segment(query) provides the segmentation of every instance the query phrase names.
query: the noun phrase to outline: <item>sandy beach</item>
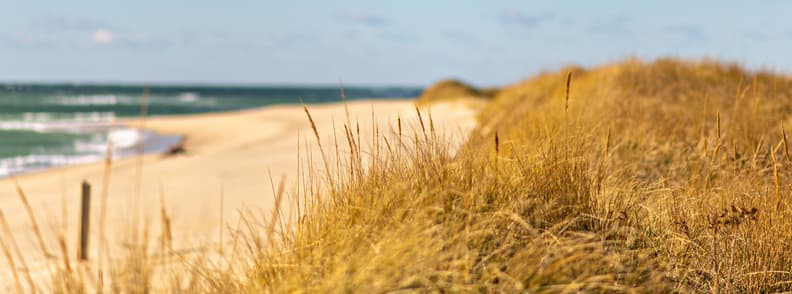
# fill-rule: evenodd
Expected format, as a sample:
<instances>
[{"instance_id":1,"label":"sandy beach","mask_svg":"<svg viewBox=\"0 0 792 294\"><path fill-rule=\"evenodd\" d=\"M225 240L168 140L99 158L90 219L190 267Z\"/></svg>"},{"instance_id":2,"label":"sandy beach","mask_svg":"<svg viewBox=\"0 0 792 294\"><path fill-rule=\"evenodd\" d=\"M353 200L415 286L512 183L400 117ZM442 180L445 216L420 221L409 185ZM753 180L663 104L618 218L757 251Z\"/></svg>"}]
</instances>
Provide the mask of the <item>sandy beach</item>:
<instances>
[{"instance_id":1,"label":"sandy beach","mask_svg":"<svg viewBox=\"0 0 792 294\"><path fill-rule=\"evenodd\" d=\"M184 135L185 154L167 156L155 154L143 156L142 177L138 186L137 158L127 158L113 162L108 193L107 235L110 243L111 256L126 235L138 203L135 199L139 189L142 222L148 224L151 240L159 236L160 194L164 195L165 205L172 221L175 248L184 250L217 245L219 236L219 228L234 225L240 208L269 214L274 203L270 173L277 183L282 175L286 177L287 191L293 187L298 165L297 149L298 139L318 150L307 118L301 106L283 105L235 112L151 118L146 120L145 127L159 133ZM100 162L54 169L16 177L26 193L42 231L49 252L59 257L60 250L56 241L59 233L65 231L69 253L73 259L77 241L81 183L84 179L92 185L90 259L96 256L101 187L104 164ZM393 132L399 115L405 125L418 125L413 100L379 100L375 101L357 101L347 104L353 124L358 121L363 135L372 134L372 123L378 125L381 132ZM28 216L10 178L0 179L0 206L31 268L41 267L45 265ZM475 124L475 111L461 102L436 104L430 107L434 124L440 133L459 143ZM343 103L308 105L324 142L332 142L334 126L339 138L343 138L342 125L346 118ZM1 275L6 278L10 278L10 271L4 270ZM221 224L221 198L223 220ZM133 125L140 121L128 121Z\"/></svg>"}]
</instances>

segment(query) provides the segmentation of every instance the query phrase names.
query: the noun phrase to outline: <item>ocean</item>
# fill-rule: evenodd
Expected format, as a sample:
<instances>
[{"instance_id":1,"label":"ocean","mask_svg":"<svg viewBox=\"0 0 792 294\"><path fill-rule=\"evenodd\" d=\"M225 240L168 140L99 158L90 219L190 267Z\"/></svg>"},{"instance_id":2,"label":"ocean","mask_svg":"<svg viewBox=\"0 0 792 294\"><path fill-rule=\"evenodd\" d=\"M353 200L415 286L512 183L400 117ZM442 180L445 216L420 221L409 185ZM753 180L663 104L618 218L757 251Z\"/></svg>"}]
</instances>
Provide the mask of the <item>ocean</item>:
<instances>
[{"instance_id":1,"label":"ocean","mask_svg":"<svg viewBox=\"0 0 792 294\"><path fill-rule=\"evenodd\" d=\"M140 116L144 89L148 89L147 108L148 116L179 115L240 110L278 104L297 104L301 101L307 104L327 103L341 101L340 87L301 86L267 87L193 86L90 85L70 84L0 84L0 177L42 170L53 167L99 161L104 159L108 140L112 141L114 159L134 155L141 146L146 153L163 152L182 138L134 129L117 123L117 119ZM385 99L414 97L420 94L421 88L397 87L345 87L345 93L348 100L370 99Z\"/></svg>"}]
</instances>

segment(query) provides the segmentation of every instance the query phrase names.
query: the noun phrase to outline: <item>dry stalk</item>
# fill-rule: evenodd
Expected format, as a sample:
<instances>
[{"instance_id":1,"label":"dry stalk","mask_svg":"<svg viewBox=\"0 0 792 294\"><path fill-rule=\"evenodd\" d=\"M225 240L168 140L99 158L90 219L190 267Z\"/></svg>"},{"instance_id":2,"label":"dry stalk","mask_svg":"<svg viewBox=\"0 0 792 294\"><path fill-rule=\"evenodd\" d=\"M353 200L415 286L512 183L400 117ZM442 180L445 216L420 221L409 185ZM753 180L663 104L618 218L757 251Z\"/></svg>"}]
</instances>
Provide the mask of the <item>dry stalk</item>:
<instances>
[{"instance_id":1,"label":"dry stalk","mask_svg":"<svg viewBox=\"0 0 792 294\"><path fill-rule=\"evenodd\" d=\"M160 255L163 262L163 275L169 275L172 271L171 264L173 253L173 241L171 225L171 220L167 213L165 201L165 194L161 180L159 184L160 200L160 219L161 223L160 250Z\"/></svg>"},{"instance_id":2,"label":"dry stalk","mask_svg":"<svg viewBox=\"0 0 792 294\"><path fill-rule=\"evenodd\" d=\"M568 72L566 77L565 88L565 93L564 116L564 147L565 159L568 160L568 152L569 154L568 143L569 139L568 134L568 116L569 98L572 72Z\"/></svg>"},{"instance_id":3,"label":"dry stalk","mask_svg":"<svg viewBox=\"0 0 792 294\"><path fill-rule=\"evenodd\" d=\"M565 88L565 112L568 110L569 102L570 86L571 82L572 72L568 72L566 77Z\"/></svg>"},{"instance_id":4,"label":"dry stalk","mask_svg":"<svg viewBox=\"0 0 792 294\"><path fill-rule=\"evenodd\" d=\"M165 197L164 191L160 182L160 214L162 230L161 242L161 246L163 250L166 254L164 256L168 257L172 254L173 250L172 242L173 242L172 232L171 225L171 220L166 210Z\"/></svg>"},{"instance_id":5,"label":"dry stalk","mask_svg":"<svg viewBox=\"0 0 792 294\"><path fill-rule=\"evenodd\" d=\"M735 166L736 168L736 164L738 159L739 154L738 156L737 145L733 138L732 140L732 147L733 145L732 152L732 158L735 162Z\"/></svg>"},{"instance_id":6,"label":"dry stalk","mask_svg":"<svg viewBox=\"0 0 792 294\"><path fill-rule=\"evenodd\" d=\"M41 251L44 257L48 258L52 256L47 249L45 243L43 239L42 234L37 222L33 211L26 196L26 195L16 179L17 178L12 177L11 179L15 186L17 193L26 209L27 213L29 217Z\"/></svg>"},{"instance_id":7,"label":"dry stalk","mask_svg":"<svg viewBox=\"0 0 792 294\"><path fill-rule=\"evenodd\" d=\"M106 239L106 234L105 230L106 224L107 201L109 190L109 181L111 173L112 161L112 141L108 139L105 157L103 178L102 183L100 210L99 229L99 236L97 248L97 254L98 262L97 266L98 284L99 289L103 289L103 281L102 277L103 273L104 251L104 242Z\"/></svg>"},{"instance_id":8,"label":"dry stalk","mask_svg":"<svg viewBox=\"0 0 792 294\"><path fill-rule=\"evenodd\" d=\"M790 158L788 144L788 138L784 128L783 124L781 124L781 129L783 137L783 141L784 145L785 155L788 162L792 161Z\"/></svg>"},{"instance_id":9,"label":"dry stalk","mask_svg":"<svg viewBox=\"0 0 792 294\"><path fill-rule=\"evenodd\" d=\"M344 124L344 129L349 148L349 163L350 179L354 178L356 162L355 161L355 155L357 151L357 145L355 142L354 136L348 126Z\"/></svg>"},{"instance_id":10,"label":"dry stalk","mask_svg":"<svg viewBox=\"0 0 792 294\"><path fill-rule=\"evenodd\" d=\"M303 103L303 109L306 114L308 118L316 140L318 145L320 149L320 153L322 157L325 168L328 184L329 186L332 182L332 178L330 169L328 161L324 151L316 125L306 105Z\"/></svg>"},{"instance_id":11,"label":"dry stalk","mask_svg":"<svg viewBox=\"0 0 792 294\"><path fill-rule=\"evenodd\" d=\"M500 147L499 146L499 139L498 132L496 129L494 136L495 150L496 158L497 160L497 156L499 156Z\"/></svg>"},{"instance_id":12,"label":"dry stalk","mask_svg":"<svg viewBox=\"0 0 792 294\"><path fill-rule=\"evenodd\" d=\"M136 183L134 191L134 206L132 226L133 226L133 243L138 241L139 222L142 211L141 191L142 187L143 165L144 157L143 157L145 142L144 135L136 148L136 154L135 177ZM143 132L146 126L147 120L149 91L148 87L144 87L141 100L139 117L140 121L137 132Z\"/></svg>"},{"instance_id":13,"label":"dry stalk","mask_svg":"<svg viewBox=\"0 0 792 294\"><path fill-rule=\"evenodd\" d=\"M24 289L21 284L15 263L9 247L4 238L0 236L0 246L1 246L12 273L14 278L15 282L16 289L18 293L24 293Z\"/></svg>"},{"instance_id":14,"label":"dry stalk","mask_svg":"<svg viewBox=\"0 0 792 294\"><path fill-rule=\"evenodd\" d=\"M397 115L397 119L398 133L399 140L401 141L402 137L402 124L401 120L400 115Z\"/></svg>"},{"instance_id":15,"label":"dry stalk","mask_svg":"<svg viewBox=\"0 0 792 294\"><path fill-rule=\"evenodd\" d=\"M360 127L359 121L356 121L356 125L357 141L358 149L356 154L359 167L361 167L362 163L362 143Z\"/></svg>"},{"instance_id":16,"label":"dry stalk","mask_svg":"<svg viewBox=\"0 0 792 294\"><path fill-rule=\"evenodd\" d=\"M68 273L72 273L72 269L70 263L68 255L68 248L65 240L65 236L61 233L58 237L58 241L62 256L63 263L64 267L67 272Z\"/></svg>"},{"instance_id":17,"label":"dry stalk","mask_svg":"<svg viewBox=\"0 0 792 294\"><path fill-rule=\"evenodd\" d=\"M273 237L275 226L279 219L280 215L282 197L284 193L285 183L286 178L285 175L282 175L278 187L278 189L274 196L275 200L274 207L267 230L267 238L271 245L275 243Z\"/></svg>"},{"instance_id":18,"label":"dry stalk","mask_svg":"<svg viewBox=\"0 0 792 294\"><path fill-rule=\"evenodd\" d=\"M235 229L234 234L232 245L232 250L231 255L228 261L227 267L225 272L230 273L232 269L232 265L234 264L237 253L237 249L238 241L240 233L239 232L243 217L242 218L242 214L241 210L239 213L240 215Z\"/></svg>"},{"instance_id":19,"label":"dry stalk","mask_svg":"<svg viewBox=\"0 0 792 294\"><path fill-rule=\"evenodd\" d=\"M337 131L336 127L335 120L336 119L332 118L332 124L333 130L332 132L333 136L333 140L335 151L335 156L336 170L341 170L342 166L341 156L341 152L338 141ZM299 163L299 158L298 161Z\"/></svg>"},{"instance_id":20,"label":"dry stalk","mask_svg":"<svg viewBox=\"0 0 792 294\"><path fill-rule=\"evenodd\" d=\"M433 138L436 138L436 133L434 124L432 116L431 110L428 110L427 112L428 116L430 129L430 133Z\"/></svg>"},{"instance_id":21,"label":"dry stalk","mask_svg":"<svg viewBox=\"0 0 792 294\"><path fill-rule=\"evenodd\" d=\"M388 150L388 152L389 156L393 156L393 150L391 145L387 137L383 136L382 138L384 143L385 143L386 147Z\"/></svg>"},{"instance_id":22,"label":"dry stalk","mask_svg":"<svg viewBox=\"0 0 792 294\"><path fill-rule=\"evenodd\" d=\"M351 117L349 112L347 100L346 98L344 86L342 81L339 81L340 92L345 112L346 121L347 125L351 125Z\"/></svg>"},{"instance_id":23,"label":"dry stalk","mask_svg":"<svg viewBox=\"0 0 792 294\"><path fill-rule=\"evenodd\" d=\"M64 235L68 230L68 204L67 206L68 199L66 190L66 186L64 178L64 174L62 170L59 175L61 199L61 230Z\"/></svg>"},{"instance_id":24,"label":"dry stalk","mask_svg":"<svg viewBox=\"0 0 792 294\"><path fill-rule=\"evenodd\" d=\"M716 114L716 131L717 139L716 144L712 152L712 161L714 162L716 156L722 146L721 125L720 114L719 110Z\"/></svg>"},{"instance_id":25,"label":"dry stalk","mask_svg":"<svg viewBox=\"0 0 792 294\"><path fill-rule=\"evenodd\" d=\"M369 153L371 160L372 164L377 165L377 158L379 158L379 151L380 145L378 124L377 123L374 110L374 106L372 104L371 109L371 130L372 134L371 143L370 147L374 150L370 150ZM376 170L376 166L374 169Z\"/></svg>"},{"instance_id":26,"label":"dry stalk","mask_svg":"<svg viewBox=\"0 0 792 294\"><path fill-rule=\"evenodd\" d=\"M609 152L609 148L611 140L611 128L609 128L608 131L605 142L603 153L602 160L600 164L598 172L597 193L599 194L601 191L602 182L604 178L605 165L606 165L608 157Z\"/></svg>"},{"instance_id":27,"label":"dry stalk","mask_svg":"<svg viewBox=\"0 0 792 294\"><path fill-rule=\"evenodd\" d=\"M381 134L379 128L379 124L375 124L374 127L374 139L373 139L375 147L375 153L374 158L380 158L380 153L381 143L380 138L384 138L384 135Z\"/></svg>"},{"instance_id":28,"label":"dry stalk","mask_svg":"<svg viewBox=\"0 0 792 294\"><path fill-rule=\"evenodd\" d=\"M755 148L754 152L752 156L752 169L754 169L754 171L757 167L757 162L758 156L763 145L764 137L760 137L760 138Z\"/></svg>"},{"instance_id":29,"label":"dry stalk","mask_svg":"<svg viewBox=\"0 0 792 294\"><path fill-rule=\"evenodd\" d=\"M224 251L223 248L223 242L224 214L224 199L225 195L224 190L224 183L221 182L220 198L219 213L219 224L220 224L218 232L218 252L222 255ZM163 206L163 214L164 212L164 204Z\"/></svg>"},{"instance_id":30,"label":"dry stalk","mask_svg":"<svg viewBox=\"0 0 792 294\"><path fill-rule=\"evenodd\" d=\"M27 281L32 292L34 293L36 292L36 288L30 274L30 269L27 264L23 255L15 239L2 210L0 210L0 225L2 225L5 234L20 262L24 270L25 277ZM17 268L14 268L15 273Z\"/></svg>"},{"instance_id":31,"label":"dry stalk","mask_svg":"<svg viewBox=\"0 0 792 294\"><path fill-rule=\"evenodd\" d=\"M709 156L708 155L708 139L705 133L703 139L704 140L704 144L702 152L702 157L705 159L703 160L707 160Z\"/></svg>"},{"instance_id":32,"label":"dry stalk","mask_svg":"<svg viewBox=\"0 0 792 294\"><path fill-rule=\"evenodd\" d=\"M426 131L424 122L422 116L421 112L417 106L416 105L415 109L418 116L420 125L424 136L424 138L428 143L428 136Z\"/></svg>"},{"instance_id":33,"label":"dry stalk","mask_svg":"<svg viewBox=\"0 0 792 294\"><path fill-rule=\"evenodd\" d=\"M721 134L721 126L720 113L721 112L717 111L716 116L716 132L718 140L722 139Z\"/></svg>"},{"instance_id":34,"label":"dry stalk","mask_svg":"<svg viewBox=\"0 0 792 294\"><path fill-rule=\"evenodd\" d=\"M775 155L775 150L771 150L771 157L773 164L774 186L775 184L775 194L777 201L777 210L780 210L781 206L780 184L780 178L779 174L777 161Z\"/></svg>"}]
</instances>

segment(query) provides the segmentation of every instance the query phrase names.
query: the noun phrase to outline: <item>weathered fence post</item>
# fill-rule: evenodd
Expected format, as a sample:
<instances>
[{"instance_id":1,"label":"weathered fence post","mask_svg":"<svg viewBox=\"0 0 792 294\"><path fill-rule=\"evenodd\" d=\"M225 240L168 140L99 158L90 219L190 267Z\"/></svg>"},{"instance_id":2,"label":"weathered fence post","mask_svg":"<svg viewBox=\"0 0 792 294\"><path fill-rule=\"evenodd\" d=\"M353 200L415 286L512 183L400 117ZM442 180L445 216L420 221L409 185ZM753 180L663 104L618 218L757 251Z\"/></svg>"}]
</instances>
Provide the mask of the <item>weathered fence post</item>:
<instances>
[{"instance_id":1,"label":"weathered fence post","mask_svg":"<svg viewBox=\"0 0 792 294\"><path fill-rule=\"evenodd\" d=\"M88 244L90 212L90 184L86 181L82 182L81 198L80 231L80 243L78 249L78 260L84 261L88 259Z\"/></svg>"}]
</instances>

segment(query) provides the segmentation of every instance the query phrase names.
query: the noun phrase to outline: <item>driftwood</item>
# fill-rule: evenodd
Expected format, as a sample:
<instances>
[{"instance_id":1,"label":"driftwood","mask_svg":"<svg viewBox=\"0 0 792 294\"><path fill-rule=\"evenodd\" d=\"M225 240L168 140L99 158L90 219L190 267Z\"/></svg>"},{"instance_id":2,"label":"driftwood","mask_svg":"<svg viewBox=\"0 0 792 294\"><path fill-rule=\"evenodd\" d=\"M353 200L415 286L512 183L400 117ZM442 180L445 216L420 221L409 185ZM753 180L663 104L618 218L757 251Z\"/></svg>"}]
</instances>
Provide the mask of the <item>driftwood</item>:
<instances>
[{"instance_id":1,"label":"driftwood","mask_svg":"<svg viewBox=\"0 0 792 294\"><path fill-rule=\"evenodd\" d=\"M186 154L185 141L183 137L179 142L169 147L163 154L165 157L172 156Z\"/></svg>"}]
</instances>

